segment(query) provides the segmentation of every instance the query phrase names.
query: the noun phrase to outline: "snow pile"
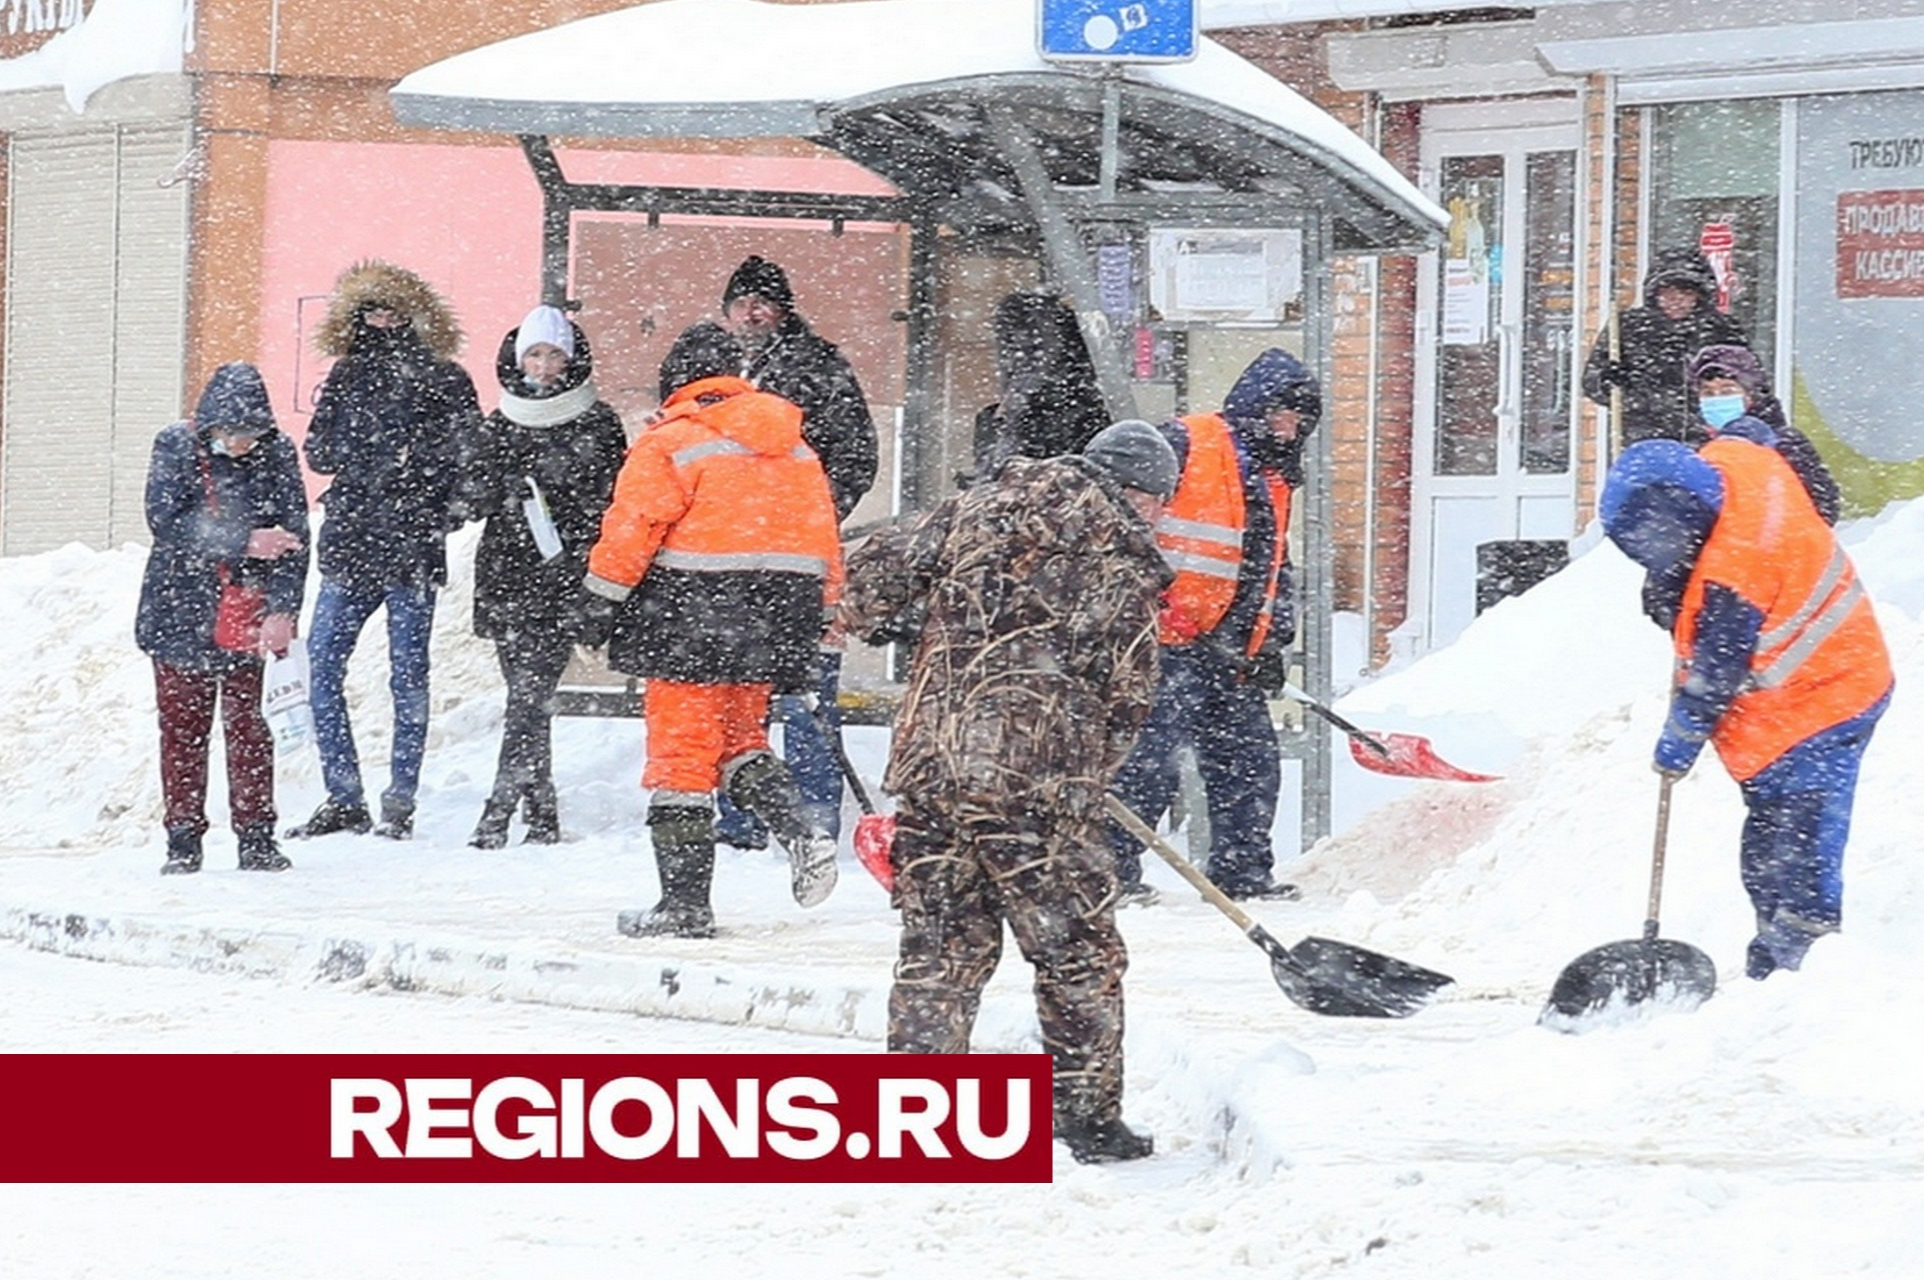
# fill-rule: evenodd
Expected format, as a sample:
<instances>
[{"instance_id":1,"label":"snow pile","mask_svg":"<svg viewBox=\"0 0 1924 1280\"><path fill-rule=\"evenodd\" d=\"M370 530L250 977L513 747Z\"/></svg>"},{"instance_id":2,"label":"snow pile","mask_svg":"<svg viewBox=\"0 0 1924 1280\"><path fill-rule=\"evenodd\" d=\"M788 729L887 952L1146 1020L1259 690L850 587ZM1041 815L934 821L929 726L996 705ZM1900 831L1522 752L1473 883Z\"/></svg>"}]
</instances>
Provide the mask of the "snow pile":
<instances>
[{"instance_id":1,"label":"snow pile","mask_svg":"<svg viewBox=\"0 0 1924 1280\"><path fill-rule=\"evenodd\" d=\"M142 75L180 72L193 21L191 0L96 0L92 10L80 23L61 32L41 47L20 57L0 62L0 92L53 87L63 89L68 106L78 115L97 90L118 80Z\"/></svg>"}]
</instances>

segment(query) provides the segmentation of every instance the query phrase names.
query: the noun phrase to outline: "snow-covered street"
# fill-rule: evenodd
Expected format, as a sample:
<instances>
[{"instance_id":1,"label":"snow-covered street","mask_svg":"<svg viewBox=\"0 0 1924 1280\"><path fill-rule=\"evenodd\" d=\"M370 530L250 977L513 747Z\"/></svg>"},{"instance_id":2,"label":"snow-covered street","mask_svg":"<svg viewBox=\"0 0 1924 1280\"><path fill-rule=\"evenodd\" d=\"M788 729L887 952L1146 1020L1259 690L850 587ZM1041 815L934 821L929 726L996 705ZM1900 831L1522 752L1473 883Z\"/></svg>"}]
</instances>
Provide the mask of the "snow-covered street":
<instances>
[{"instance_id":1,"label":"snow-covered street","mask_svg":"<svg viewBox=\"0 0 1924 1280\"><path fill-rule=\"evenodd\" d=\"M1634 935L1642 916L1656 785L1647 760L1662 712L1667 645L1636 609L1637 574L1607 547L1479 621L1455 647L1350 694L1341 710L1368 726L1427 733L1452 760L1507 775L1488 787L1393 783L1342 768L1336 837L1286 868L1306 898L1257 911L1285 941L1319 933L1451 972L1460 984L1407 1022L1348 1022L1311 1016L1281 996L1260 953L1157 866L1164 903L1122 917L1131 950L1128 1115L1158 1136L1158 1155L1140 1165L1080 1168L1059 1148L1051 1187L10 1187L1 1192L0 1271L12 1276L685 1275L1150 1276L1263 1272L1296 1276L1913 1276L1924 1273L1924 1015L1924 877L1914 852L1924 793L1916 701L1924 503L1845 530L1891 641L1900 690L1867 759L1847 871L1846 933L1818 943L1804 972L1753 984L1740 975L1751 920L1735 872L1739 795L1712 761L1677 789L1663 930L1711 953L1724 987L1703 1009L1561 1037L1534 1024L1556 972L1589 946ZM348 835L289 847L297 867L281 877L240 876L221 833L199 877L160 878L150 677L128 637L140 553L66 551L0 563L0 762L9 783L0 824L0 1045L10 1052L842 1052L878 1049L893 936L887 903L850 858L837 896L815 913L795 909L776 854L725 853L716 879L717 941L639 943L613 933L614 911L652 900L635 722L560 721L556 752L568 842L482 854L464 846L491 767L500 710L489 653L465 632L467 602L451 592L437 626L436 710L417 840L404 846ZM1012 952L989 992L978 1048L1034 1049L1026 971ZM283 815L300 815L320 794L312 761L287 760L280 782ZM367 730L386 720L377 657L354 665ZM858 765L874 777L886 744L879 730L851 734Z\"/></svg>"}]
</instances>

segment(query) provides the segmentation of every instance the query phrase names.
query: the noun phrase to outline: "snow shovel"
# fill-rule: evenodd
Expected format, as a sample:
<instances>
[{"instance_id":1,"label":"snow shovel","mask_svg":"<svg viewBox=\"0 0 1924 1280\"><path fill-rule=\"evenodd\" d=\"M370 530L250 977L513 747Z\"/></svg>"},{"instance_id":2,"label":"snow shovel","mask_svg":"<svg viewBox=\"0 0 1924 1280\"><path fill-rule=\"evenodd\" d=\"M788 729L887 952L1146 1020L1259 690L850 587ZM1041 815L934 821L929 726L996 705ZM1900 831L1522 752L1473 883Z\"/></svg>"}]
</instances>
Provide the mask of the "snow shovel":
<instances>
[{"instance_id":1,"label":"snow shovel","mask_svg":"<svg viewBox=\"0 0 1924 1280\"><path fill-rule=\"evenodd\" d=\"M1453 765L1438 756L1429 740L1417 735L1399 733L1371 734L1349 721L1292 684L1284 683L1282 692L1348 735L1352 757L1359 766L1369 771L1392 776L1466 782L1488 782L1500 780L1499 776L1473 772Z\"/></svg>"},{"instance_id":2,"label":"snow shovel","mask_svg":"<svg viewBox=\"0 0 1924 1280\"><path fill-rule=\"evenodd\" d=\"M829 743L844 777L855 796L862 813L857 824L853 842L858 860L886 892L892 892L894 878L889 856L895 829L894 815L878 813L867 789L848 756L839 731L816 705L810 708L818 726Z\"/></svg>"},{"instance_id":3,"label":"snow shovel","mask_svg":"<svg viewBox=\"0 0 1924 1280\"><path fill-rule=\"evenodd\" d=\"M1560 974L1538 1023L1576 1031L1576 1026L1558 1025L1564 1020L1576 1020L1616 1003L1629 1006L1660 998L1686 1011L1693 1010L1715 993L1717 973L1711 960L1702 950L1677 940L1658 938L1661 889L1673 778L1666 774L1661 783L1647 915L1641 938L1597 946L1570 963Z\"/></svg>"},{"instance_id":4,"label":"snow shovel","mask_svg":"<svg viewBox=\"0 0 1924 1280\"><path fill-rule=\"evenodd\" d=\"M1352 945L1312 936L1291 947L1284 946L1112 794L1104 799L1109 817L1153 850L1269 956L1275 981L1289 999L1312 1013L1341 1017L1406 1017L1424 1007L1440 988L1454 983L1452 977Z\"/></svg>"}]
</instances>

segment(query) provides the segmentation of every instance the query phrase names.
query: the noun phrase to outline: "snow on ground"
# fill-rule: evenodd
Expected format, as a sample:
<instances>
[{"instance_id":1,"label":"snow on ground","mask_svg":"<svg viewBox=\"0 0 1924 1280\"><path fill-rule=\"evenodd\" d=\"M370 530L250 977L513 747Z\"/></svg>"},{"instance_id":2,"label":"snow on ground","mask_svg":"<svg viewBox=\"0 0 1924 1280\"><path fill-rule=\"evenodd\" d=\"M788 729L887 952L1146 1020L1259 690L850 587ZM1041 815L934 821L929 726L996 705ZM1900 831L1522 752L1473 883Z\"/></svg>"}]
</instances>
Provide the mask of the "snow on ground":
<instances>
[{"instance_id":1,"label":"snow on ground","mask_svg":"<svg viewBox=\"0 0 1924 1280\"><path fill-rule=\"evenodd\" d=\"M1260 953L1157 866L1164 905L1123 915L1131 948L1128 1114L1158 1134L1158 1158L1136 1166L1083 1170L1061 1156L1050 1188L7 1188L0 1191L0 1273L11 1275L619 1275L1157 1276L1259 1273L1388 1277L1924 1275L1923 874L1914 851L1924 803L1916 682L1924 672L1924 502L1845 529L1899 664L1899 690L1866 762L1847 874L1846 933L1818 943L1804 972L1753 984L1740 976L1749 919L1735 868L1740 798L1709 759L1676 791L1663 932L1706 948L1726 984L1698 1013L1631 1020L1572 1038L1534 1025L1560 967L1595 944L1635 936L1644 912L1656 784L1647 761L1662 716L1668 647L1637 611L1635 573L1607 546L1477 621L1454 647L1352 692L1339 706L1367 727L1425 732L1447 758L1506 774L1490 786L1400 783L1338 768L1338 835L1287 867L1307 897L1257 911L1279 937L1334 936L1451 972L1460 984L1407 1022L1320 1020L1282 998ZM56 1051L875 1049L892 946L892 916L849 858L841 891L818 912L795 910L776 854L725 852L717 878L719 940L644 944L613 935L613 912L654 897L637 784L642 732L634 721L559 721L557 749L567 843L481 855L463 845L489 779L500 714L491 653L466 633L471 537L463 537L437 626L434 724L417 840L403 847L350 836L290 847L297 869L280 877L240 876L219 833L201 877L161 879L150 677L130 639L141 552L67 550L0 563L0 935L124 962L114 967L0 947L0 1049ZM678 1012L755 1027L642 1019L651 965L780 983L789 1001L697 1002ZM1034 1048L1025 972L1012 950L985 1003L978 1048ZM379 631L370 630L351 682L366 759L386 760ZM568 963L576 979L491 989L524 1002L394 994L397 988L483 993L461 956L506 957L521 976ZM321 796L312 759L282 762L283 813L298 818ZM79 913L111 924L79 941L24 924L32 913ZM880 730L853 731L857 764L873 778L887 745ZM343 938L372 958L351 972L312 963Z\"/></svg>"}]
</instances>

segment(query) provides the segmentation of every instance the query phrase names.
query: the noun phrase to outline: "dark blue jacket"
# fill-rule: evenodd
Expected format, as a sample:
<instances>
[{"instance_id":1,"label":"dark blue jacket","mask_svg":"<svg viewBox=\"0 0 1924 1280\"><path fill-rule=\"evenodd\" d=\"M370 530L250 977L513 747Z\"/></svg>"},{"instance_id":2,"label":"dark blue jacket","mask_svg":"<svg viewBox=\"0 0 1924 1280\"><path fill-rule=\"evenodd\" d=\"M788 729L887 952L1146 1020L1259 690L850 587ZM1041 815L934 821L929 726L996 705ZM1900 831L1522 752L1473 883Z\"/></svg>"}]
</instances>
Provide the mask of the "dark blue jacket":
<instances>
[{"instance_id":1,"label":"dark blue jacket","mask_svg":"<svg viewBox=\"0 0 1924 1280\"><path fill-rule=\"evenodd\" d=\"M308 562L306 548L271 561L247 560L244 549L252 530L279 526L307 541L309 533L305 490L293 444L277 431L270 431L243 457L227 457L210 451L208 431L187 420L165 427L155 438L146 484L145 511L154 542L147 563L136 617L136 639L140 649L171 666L202 670L228 670L255 659L219 649L211 639L220 586L219 567L225 565L231 580L265 590L268 612L300 615ZM252 401L272 421L258 376L248 365L228 365L217 371L201 401L201 415ZM218 416L224 422L255 420Z\"/></svg>"},{"instance_id":2,"label":"dark blue jacket","mask_svg":"<svg viewBox=\"0 0 1924 1280\"><path fill-rule=\"evenodd\" d=\"M457 363L436 357L411 327L383 332L363 326L357 329L351 349L329 370L304 442L307 461L315 472L334 477L322 500L326 515L320 534L319 566L323 575L357 588L440 585L446 581L445 534L462 522L455 498L461 438L478 427L480 413L471 379Z\"/></svg>"}]
</instances>

